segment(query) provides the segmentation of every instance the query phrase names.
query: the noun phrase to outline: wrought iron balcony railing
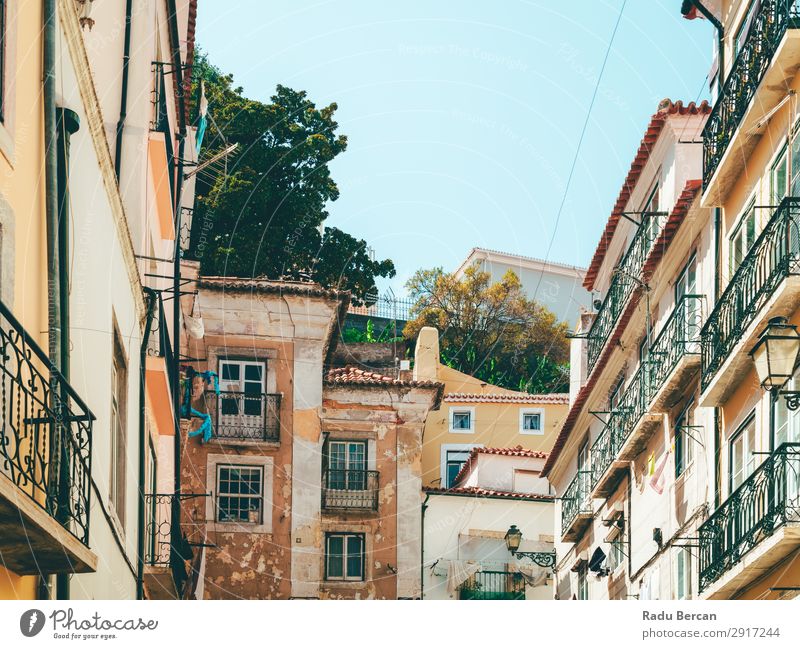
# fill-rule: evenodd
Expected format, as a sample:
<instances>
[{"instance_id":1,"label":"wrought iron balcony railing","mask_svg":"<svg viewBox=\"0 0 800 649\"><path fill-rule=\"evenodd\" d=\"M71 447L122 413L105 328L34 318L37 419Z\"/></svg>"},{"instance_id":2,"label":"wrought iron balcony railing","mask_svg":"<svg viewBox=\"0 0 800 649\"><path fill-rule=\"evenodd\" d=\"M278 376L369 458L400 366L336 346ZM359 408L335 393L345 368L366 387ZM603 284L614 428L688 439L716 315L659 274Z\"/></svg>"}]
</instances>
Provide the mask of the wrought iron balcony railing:
<instances>
[{"instance_id":1,"label":"wrought iron balcony railing","mask_svg":"<svg viewBox=\"0 0 800 649\"><path fill-rule=\"evenodd\" d=\"M653 212L642 215L642 221L628 249L614 272L607 294L590 328L587 338L587 354L588 372L592 371L631 295L638 283L643 265L661 229L664 214Z\"/></svg>"},{"instance_id":2,"label":"wrought iron balcony railing","mask_svg":"<svg viewBox=\"0 0 800 649\"><path fill-rule=\"evenodd\" d=\"M782 202L737 269L702 329L702 389L706 388L743 334L783 280L790 275L797 274L800 269L800 198L787 197Z\"/></svg>"},{"instance_id":3,"label":"wrought iron balcony railing","mask_svg":"<svg viewBox=\"0 0 800 649\"><path fill-rule=\"evenodd\" d=\"M238 440L276 442L280 441L280 416L281 394L254 393L237 391L225 391L215 396L217 404L214 426L214 437L221 439L233 439Z\"/></svg>"},{"instance_id":4,"label":"wrought iron balcony railing","mask_svg":"<svg viewBox=\"0 0 800 649\"><path fill-rule=\"evenodd\" d=\"M174 394L175 387L174 357L167 320L162 297L159 293L157 314L151 331L147 349L148 356L164 358L168 377L170 392Z\"/></svg>"},{"instance_id":5,"label":"wrought iron balcony railing","mask_svg":"<svg viewBox=\"0 0 800 649\"><path fill-rule=\"evenodd\" d=\"M562 536L564 536L575 520L580 514L591 513L591 505L589 497L589 491L590 471L586 470L579 470L565 491L562 500L561 514L562 520Z\"/></svg>"},{"instance_id":6,"label":"wrought iron balcony railing","mask_svg":"<svg viewBox=\"0 0 800 649\"><path fill-rule=\"evenodd\" d=\"M179 522L174 520L174 500L176 496L172 494L145 494L145 510L147 519L146 528L146 534L147 544L145 550L145 564L153 566L169 566L172 549L173 529L173 524Z\"/></svg>"},{"instance_id":7,"label":"wrought iron balcony railing","mask_svg":"<svg viewBox=\"0 0 800 649\"><path fill-rule=\"evenodd\" d=\"M481 570L473 575L459 587L459 599L464 600L525 600L525 580L522 574L518 572L491 570Z\"/></svg>"},{"instance_id":8,"label":"wrought iron balcony railing","mask_svg":"<svg viewBox=\"0 0 800 649\"><path fill-rule=\"evenodd\" d=\"M707 187L728 147L787 29L797 27L800 14L796 0L763 0L757 14L754 18L748 35L732 66L704 128L703 135L704 170L702 183Z\"/></svg>"},{"instance_id":9,"label":"wrought iron balcony railing","mask_svg":"<svg viewBox=\"0 0 800 649\"><path fill-rule=\"evenodd\" d=\"M4 304L0 301L0 470L32 500L82 543L88 547L91 480L91 439L94 416L64 377L53 367L44 351L36 343Z\"/></svg>"},{"instance_id":10,"label":"wrought iron balcony railing","mask_svg":"<svg viewBox=\"0 0 800 649\"><path fill-rule=\"evenodd\" d=\"M786 443L777 448L731 495L699 528L699 585L702 592L742 560L747 553L787 523L800 523L800 443Z\"/></svg>"},{"instance_id":11,"label":"wrought iron balcony railing","mask_svg":"<svg viewBox=\"0 0 800 649\"><path fill-rule=\"evenodd\" d=\"M647 399L649 403L684 356L688 354L700 354L700 346L704 295L683 295L652 344L649 353L649 373L647 391Z\"/></svg>"},{"instance_id":12,"label":"wrought iron balcony railing","mask_svg":"<svg viewBox=\"0 0 800 649\"><path fill-rule=\"evenodd\" d=\"M322 509L337 509L378 511L379 478L379 471L336 469L328 469L323 472L322 489Z\"/></svg>"}]
</instances>

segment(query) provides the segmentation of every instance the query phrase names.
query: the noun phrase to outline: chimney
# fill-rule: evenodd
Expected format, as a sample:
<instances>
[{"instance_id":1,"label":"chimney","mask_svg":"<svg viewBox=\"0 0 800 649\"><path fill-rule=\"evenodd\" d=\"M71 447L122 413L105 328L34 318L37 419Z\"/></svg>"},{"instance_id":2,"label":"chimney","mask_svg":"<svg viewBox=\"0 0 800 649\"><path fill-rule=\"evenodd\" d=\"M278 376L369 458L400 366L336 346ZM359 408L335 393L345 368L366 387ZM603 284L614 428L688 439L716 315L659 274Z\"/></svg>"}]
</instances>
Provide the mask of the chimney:
<instances>
[{"instance_id":1,"label":"chimney","mask_svg":"<svg viewBox=\"0 0 800 649\"><path fill-rule=\"evenodd\" d=\"M418 335L415 347L415 360L413 372L413 379L417 381L428 380L437 381L439 357L439 344L438 331L435 327L426 326L421 329Z\"/></svg>"}]
</instances>

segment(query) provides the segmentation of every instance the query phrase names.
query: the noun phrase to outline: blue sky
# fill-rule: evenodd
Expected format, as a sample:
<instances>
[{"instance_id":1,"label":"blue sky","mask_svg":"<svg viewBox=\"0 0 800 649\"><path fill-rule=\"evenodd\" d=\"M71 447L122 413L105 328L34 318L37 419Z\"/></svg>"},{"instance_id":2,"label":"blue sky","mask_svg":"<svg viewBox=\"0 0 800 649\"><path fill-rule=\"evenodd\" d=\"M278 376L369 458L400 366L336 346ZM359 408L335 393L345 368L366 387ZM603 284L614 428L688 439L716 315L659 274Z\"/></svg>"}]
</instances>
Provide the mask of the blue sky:
<instances>
[{"instance_id":1,"label":"blue sky","mask_svg":"<svg viewBox=\"0 0 800 649\"><path fill-rule=\"evenodd\" d=\"M707 98L713 29L707 21L685 21L680 14L680 0L628 0L602 79L561 217L556 218L595 84L623 0L494 0L320 1L204 0L199 7L197 40L215 64L231 74L249 97L267 100L278 83L305 90L318 106L337 101L340 131L349 137L349 147L331 166L342 197L330 205L330 223L370 242L379 258L392 258L399 276L380 285L401 293L404 282L417 268L439 266L454 270L472 247L479 246L576 265L587 266L648 120L662 98L692 100Z\"/></svg>"}]
</instances>

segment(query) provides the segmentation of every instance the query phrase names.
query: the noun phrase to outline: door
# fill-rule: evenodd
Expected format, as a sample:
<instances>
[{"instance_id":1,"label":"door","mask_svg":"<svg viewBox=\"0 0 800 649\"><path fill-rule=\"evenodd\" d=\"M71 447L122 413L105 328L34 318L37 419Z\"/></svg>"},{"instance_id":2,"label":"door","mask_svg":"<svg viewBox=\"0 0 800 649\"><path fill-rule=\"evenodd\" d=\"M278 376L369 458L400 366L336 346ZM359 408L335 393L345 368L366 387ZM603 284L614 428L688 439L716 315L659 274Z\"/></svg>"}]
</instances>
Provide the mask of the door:
<instances>
[{"instance_id":1,"label":"door","mask_svg":"<svg viewBox=\"0 0 800 649\"><path fill-rule=\"evenodd\" d=\"M697 275L696 260L694 255L684 267L675 282L675 308L679 310L675 316L679 318L681 341L685 351L689 353L700 353L699 343L701 326L701 298L694 297L697 293Z\"/></svg>"},{"instance_id":2,"label":"door","mask_svg":"<svg viewBox=\"0 0 800 649\"><path fill-rule=\"evenodd\" d=\"M260 361L231 359L220 360L219 382L221 395L219 415L221 436L252 437L262 437L264 430L264 401L266 368L264 362Z\"/></svg>"},{"instance_id":3,"label":"door","mask_svg":"<svg viewBox=\"0 0 800 649\"><path fill-rule=\"evenodd\" d=\"M782 464L779 468L779 475L785 475L786 494L781 494L783 481L776 480L776 502L781 503L785 497L788 505L797 511L800 506L800 410L789 410L784 395L778 393L774 408L774 421L773 450L780 448L784 444L795 444L799 446L790 446L785 449L785 456L776 456L776 461ZM800 379L792 377L783 390L790 392L800 391Z\"/></svg>"},{"instance_id":4,"label":"door","mask_svg":"<svg viewBox=\"0 0 800 649\"><path fill-rule=\"evenodd\" d=\"M328 447L328 488L333 489L352 490L361 491L366 489L366 443L361 441L331 441Z\"/></svg>"},{"instance_id":5,"label":"door","mask_svg":"<svg viewBox=\"0 0 800 649\"><path fill-rule=\"evenodd\" d=\"M579 496L580 504L579 509L583 509L583 504L589 492L589 456L590 452L588 438L582 445L579 450L577 458L577 467L579 478Z\"/></svg>"}]
</instances>

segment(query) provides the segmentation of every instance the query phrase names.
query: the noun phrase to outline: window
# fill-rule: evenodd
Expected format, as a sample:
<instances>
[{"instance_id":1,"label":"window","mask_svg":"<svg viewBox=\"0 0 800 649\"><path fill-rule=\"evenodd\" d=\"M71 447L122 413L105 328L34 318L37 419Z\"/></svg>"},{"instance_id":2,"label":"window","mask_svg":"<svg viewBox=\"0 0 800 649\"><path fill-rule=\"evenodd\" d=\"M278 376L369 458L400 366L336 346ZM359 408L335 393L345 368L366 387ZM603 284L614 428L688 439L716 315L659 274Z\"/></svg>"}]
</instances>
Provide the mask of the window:
<instances>
[{"instance_id":1,"label":"window","mask_svg":"<svg viewBox=\"0 0 800 649\"><path fill-rule=\"evenodd\" d=\"M614 573L619 566L623 565L625 557L624 548L624 542L623 535L620 533L611 541L608 559L608 567L611 573Z\"/></svg>"},{"instance_id":2,"label":"window","mask_svg":"<svg viewBox=\"0 0 800 649\"><path fill-rule=\"evenodd\" d=\"M792 162L791 169L791 189L790 194L793 196L800 196L800 129L800 123L796 124L794 130L795 136L792 142L792 149L791 158Z\"/></svg>"},{"instance_id":3,"label":"window","mask_svg":"<svg viewBox=\"0 0 800 649\"><path fill-rule=\"evenodd\" d=\"M659 220L656 213L659 211L660 197L660 188L657 179L647 194L647 198L643 204L641 210L641 222L644 227L647 227L647 233L649 241L654 241L658 235L659 227ZM660 176L660 169L656 176Z\"/></svg>"},{"instance_id":4,"label":"window","mask_svg":"<svg viewBox=\"0 0 800 649\"><path fill-rule=\"evenodd\" d=\"M738 488L750 475L755 468L755 415L753 411L744 423L734 435L730 443L730 488L731 492Z\"/></svg>"},{"instance_id":5,"label":"window","mask_svg":"<svg viewBox=\"0 0 800 649\"><path fill-rule=\"evenodd\" d=\"M327 460L328 475L326 487L330 489L353 490L366 490L366 456L367 446L365 441L332 441L328 443Z\"/></svg>"},{"instance_id":6,"label":"window","mask_svg":"<svg viewBox=\"0 0 800 649\"><path fill-rule=\"evenodd\" d=\"M747 254L754 242L756 237L756 221L754 200L750 202L741 217L730 238L730 258L729 269L732 276Z\"/></svg>"},{"instance_id":7,"label":"window","mask_svg":"<svg viewBox=\"0 0 800 649\"><path fill-rule=\"evenodd\" d=\"M774 434L773 445L775 449L782 444L788 442L796 443L800 442L800 410L788 410L786 399L780 393L776 398L774 404ZM800 390L800 380L793 377L786 385L784 389L788 391L796 391Z\"/></svg>"},{"instance_id":8,"label":"window","mask_svg":"<svg viewBox=\"0 0 800 649\"><path fill-rule=\"evenodd\" d=\"M113 345L113 350L111 384L111 417L110 421L111 445L110 503L117 521L124 530L125 522L126 468L127 458L126 423L127 367L123 347L118 334L115 330Z\"/></svg>"},{"instance_id":9,"label":"window","mask_svg":"<svg viewBox=\"0 0 800 649\"><path fill-rule=\"evenodd\" d=\"M263 468L259 466L217 465L217 522L226 522L262 524L263 516Z\"/></svg>"},{"instance_id":10,"label":"window","mask_svg":"<svg viewBox=\"0 0 800 649\"><path fill-rule=\"evenodd\" d=\"M265 363L260 361L227 359L219 361L220 367L220 392L231 393L231 397L221 398L221 415L230 416L262 417L263 407L262 395L265 391Z\"/></svg>"},{"instance_id":11,"label":"window","mask_svg":"<svg viewBox=\"0 0 800 649\"><path fill-rule=\"evenodd\" d=\"M365 554L365 540L363 534L343 533L328 533L326 536L325 579L332 581L364 581Z\"/></svg>"},{"instance_id":12,"label":"window","mask_svg":"<svg viewBox=\"0 0 800 649\"><path fill-rule=\"evenodd\" d=\"M678 548L676 559L676 570L675 599L679 600L690 599L692 592L691 567L691 554L687 548Z\"/></svg>"},{"instance_id":13,"label":"window","mask_svg":"<svg viewBox=\"0 0 800 649\"><path fill-rule=\"evenodd\" d=\"M614 412L618 407L623 395L623 388L625 379L623 375L619 380L615 386L612 390L609 397L609 411Z\"/></svg>"},{"instance_id":14,"label":"window","mask_svg":"<svg viewBox=\"0 0 800 649\"><path fill-rule=\"evenodd\" d=\"M676 478L683 474L692 462L694 454L694 449L693 402L685 408L676 419L674 433L675 455L675 474Z\"/></svg>"},{"instance_id":15,"label":"window","mask_svg":"<svg viewBox=\"0 0 800 649\"><path fill-rule=\"evenodd\" d=\"M456 408L450 408L450 415L449 419L450 427L450 432L463 433L470 433L474 432L474 408L468 407L458 407Z\"/></svg>"},{"instance_id":16,"label":"window","mask_svg":"<svg viewBox=\"0 0 800 649\"><path fill-rule=\"evenodd\" d=\"M448 488L453 486L456 477L467 460L471 452L470 450L446 450L445 473L445 487Z\"/></svg>"},{"instance_id":17,"label":"window","mask_svg":"<svg viewBox=\"0 0 800 649\"><path fill-rule=\"evenodd\" d=\"M760 0L752 0L744 15L739 27L736 32L733 44L734 49L733 56L734 61L744 47L755 17L757 15L760 4Z\"/></svg>"},{"instance_id":18,"label":"window","mask_svg":"<svg viewBox=\"0 0 800 649\"><path fill-rule=\"evenodd\" d=\"M778 206L782 200L788 193L788 150L785 146L774 163L771 170L770 179L770 198L772 206Z\"/></svg>"},{"instance_id":19,"label":"window","mask_svg":"<svg viewBox=\"0 0 800 649\"><path fill-rule=\"evenodd\" d=\"M520 432L523 434L536 434L540 435L544 434L544 410L537 408L536 409L529 408L525 409L520 409Z\"/></svg>"},{"instance_id":20,"label":"window","mask_svg":"<svg viewBox=\"0 0 800 649\"><path fill-rule=\"evenodd\" d=\"M577 600L588 600L588 585L587 572L586 568L582 568L578 571L577 580Z\"/></svg>"},{"instance_id":21,"label":"window","mask_svg":"<svg viewBox=\"0 0 800 649\"><path fill-rule=\"evenodd\" d=\"M577 469L579 477L579 496L582 500L585 499L589 491L589 484L590 456L589 441L587 436L587 438L580 447L577 458Z\"/></svg>"}]
</instances>

